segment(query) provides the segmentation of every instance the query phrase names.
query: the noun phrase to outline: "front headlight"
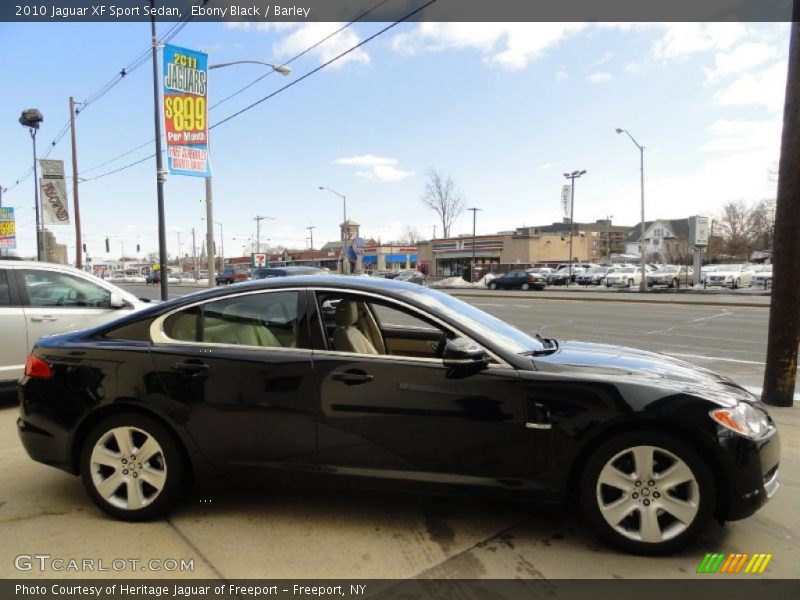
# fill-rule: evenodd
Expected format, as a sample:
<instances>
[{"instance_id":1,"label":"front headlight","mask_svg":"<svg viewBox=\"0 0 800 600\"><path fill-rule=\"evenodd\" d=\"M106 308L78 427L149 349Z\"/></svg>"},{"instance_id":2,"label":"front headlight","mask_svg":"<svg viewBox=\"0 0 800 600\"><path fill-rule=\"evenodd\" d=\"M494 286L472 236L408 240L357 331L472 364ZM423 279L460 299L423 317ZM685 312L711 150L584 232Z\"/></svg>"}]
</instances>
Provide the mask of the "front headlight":
<instances>
[{"instance_id":1,"label":"front headlight","mask_svg":"<svg viewBox=\"0 0 800 600\"><path fill-rule=\"evenodd\" d=\"M752 439L760 438L767 434L771 427L767 414L763 411L745 402L741 402L733 408L725 408L712 410L709 414L711 418L724 427L744 437Z\"/></svg>"}]
</instances>

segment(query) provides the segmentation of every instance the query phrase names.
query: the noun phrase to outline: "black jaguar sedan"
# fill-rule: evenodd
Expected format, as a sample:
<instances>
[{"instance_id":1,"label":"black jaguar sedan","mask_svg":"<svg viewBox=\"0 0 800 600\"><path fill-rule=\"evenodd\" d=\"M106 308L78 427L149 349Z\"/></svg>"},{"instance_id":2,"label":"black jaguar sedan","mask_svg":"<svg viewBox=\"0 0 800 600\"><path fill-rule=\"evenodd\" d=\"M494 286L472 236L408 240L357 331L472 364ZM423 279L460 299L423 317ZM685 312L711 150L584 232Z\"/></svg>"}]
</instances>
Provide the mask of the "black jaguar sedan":
<instances>
[{"instance_id":1,"label":"black jaguar sedan","mask_svg":"<svg viewBox=\"0 0 800 600\"><path fill-rule=\"evenodd\" d=\"M779 438L768 412L751 394L724 377L663 355L620 347L548 339L515 328L454 297L416 285L382 279L314 276L270 279L194 293L147 309L97 328L40 339L29 358L20 387L19 434L31 458L81 476L91 499L110 516L133 521L155 518L173 508L188 483L221 470L242 466L347 476L362 481L432 486L458 492L501 492L543 501L573 500L602 537L626 551L653 554L670 552L691 540L713 516L721 521L745 518L762 506L778 489Z\"/></svg>"}]
</instances>

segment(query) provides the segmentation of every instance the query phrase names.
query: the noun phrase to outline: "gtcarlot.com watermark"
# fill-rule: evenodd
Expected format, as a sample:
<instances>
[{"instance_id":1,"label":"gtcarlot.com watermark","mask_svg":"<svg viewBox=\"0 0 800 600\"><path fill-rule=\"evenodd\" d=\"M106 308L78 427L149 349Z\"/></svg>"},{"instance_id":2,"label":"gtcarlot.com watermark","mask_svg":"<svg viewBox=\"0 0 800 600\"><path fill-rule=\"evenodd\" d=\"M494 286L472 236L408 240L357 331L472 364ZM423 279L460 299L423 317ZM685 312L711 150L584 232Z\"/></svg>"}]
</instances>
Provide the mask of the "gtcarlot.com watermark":
<instances>
[{"instance_id":1,"label":"gtcarlot.com watermark","mask_svg":"<svg viewBox=\"0 0 800 600\"><path fill-rule=\"evenodd\" d=\"M47 554L18 554L14 560L14 565L17 570L22 571L55 572L149 572L194 572L194 559L154 558L147 559L133 558L80 558L58 557Z\"/></svg>"}]
</instances>

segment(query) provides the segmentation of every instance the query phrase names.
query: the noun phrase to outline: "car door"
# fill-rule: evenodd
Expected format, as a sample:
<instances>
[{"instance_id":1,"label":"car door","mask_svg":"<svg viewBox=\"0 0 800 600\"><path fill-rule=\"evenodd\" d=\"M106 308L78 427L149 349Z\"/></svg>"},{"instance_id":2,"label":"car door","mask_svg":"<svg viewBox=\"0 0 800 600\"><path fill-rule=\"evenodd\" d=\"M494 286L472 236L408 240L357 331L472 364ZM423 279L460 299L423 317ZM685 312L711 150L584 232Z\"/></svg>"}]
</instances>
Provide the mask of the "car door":
<instances>
[{"instance_id":1,"label":"car door","mask_svg":"<svg viewBox=\"0 0 800 600\"><path fill-rule=\"evenodd\" d=\"M12 270L0 267L0 329L3 333L3 342L0 346L0 387L4 384L15 384L17 379L23 374L28 349L26 318L18 292Z\"/></svg>"},{"instance_id":2,"label":"car door","mask_svg":"<svg viewBox=\"0 0 800 600\"><path fill-rule=\"evenodd\" d=\"M367 336L366 350L340 349L326 332L324 313L321 326L312 326L312 335L318 335L314 352L314 367L319 405L317 451L320 464L342 473L365 476L414 479L423 481L499 485L514 485L526 480L530 471L530 443L526 436L522 391L517 372L498 360L479 372L447 368L432 347L426 356L371 352L381 340L369 340L370 330L359 321L350 325ZM318 290L309 297L310 310L315 310L338 295L341 302L352 302L369 308L390 348L392 336L403 326L429 330L430 339L456 335L452 330L405 306L368 295ZM347 329L337 313L337 330Z\"/></svg>"},{"instance_id":3,"label":"car door","mask_svg":"<svg viewBox=\"0 0 800 600\"><path fill-rule=\"evenodd\" d=\"M127 314L135 308L131 306L111 308L111 291L95 282L90 278L56 269L31 267L31 268L14 269L23 304L27 328L27 345L29 349L41 337L95 326Z\"/></svg>"},{"instance_id":4,"label":"car door","mask_svg":"<svg viewBox=\"0 0 800 600\"><path fill-rule=\"evenodd\" d=\"M209 460L217 464L267 466L292 464L297 466L313 464L315 422L315 411L312 366L305 316L305 296L296 289L239 293L179 309L158 319L151 328L154 342L151 351L160 378L168 395L175 404L190 434Z\"/></svg>"}]
</instances>

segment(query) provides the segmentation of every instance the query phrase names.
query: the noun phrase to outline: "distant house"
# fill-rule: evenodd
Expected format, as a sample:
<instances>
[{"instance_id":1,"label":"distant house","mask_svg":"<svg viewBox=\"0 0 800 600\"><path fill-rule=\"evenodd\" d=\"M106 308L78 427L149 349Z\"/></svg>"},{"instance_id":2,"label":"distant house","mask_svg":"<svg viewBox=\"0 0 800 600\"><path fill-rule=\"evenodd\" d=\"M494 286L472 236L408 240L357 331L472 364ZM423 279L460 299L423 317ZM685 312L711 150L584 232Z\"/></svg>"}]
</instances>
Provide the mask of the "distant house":
<instances>
[{"instance_id":1,"label":"distant house","mask_svg":"<svg viewBox=\"0 0 800 600\"><path fill-rule=\"evenodd\" d=\"M662 262L681 263L686 261L691 254L688 243L689 229L689 218L683 219L661 219L645 222L645 257L656 262ZM640 256L641 222L630 229L625 239L625 254Z\"/></svg>"}]
</instances>

